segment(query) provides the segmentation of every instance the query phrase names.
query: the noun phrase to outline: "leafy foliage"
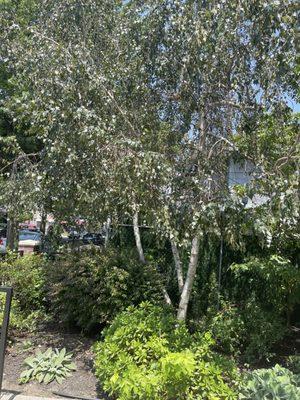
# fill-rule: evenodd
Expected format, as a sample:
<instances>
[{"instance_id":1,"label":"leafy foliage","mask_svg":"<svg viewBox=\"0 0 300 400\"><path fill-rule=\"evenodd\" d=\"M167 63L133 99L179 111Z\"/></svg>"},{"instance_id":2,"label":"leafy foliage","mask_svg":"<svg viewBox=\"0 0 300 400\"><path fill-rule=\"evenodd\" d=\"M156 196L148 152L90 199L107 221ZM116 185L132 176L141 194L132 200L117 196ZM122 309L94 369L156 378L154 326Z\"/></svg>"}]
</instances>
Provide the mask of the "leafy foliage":
<instances>
[{"instance_id":1,"label":"leafy foliage","mask_svg":"<svg viewBox=\"0 0 300 400\"><path fill-rule=\"evenodd\" d=\"M211 331L213 337L216 341L216 345L223 351L228 354L232 354L238 356L242 349L242 342L247 336L246 328L245 323L242 317L241 312L236 306L229 304L223 303L220 311L218 312L209 313L206 320L205 328Z\"/></svg>"},{"instance_id":2,"label":"leafy foliage","mask_svg":"<svg viewBox=\"0 0 300 400\"><path fill-rule=\"evenodd\" d=\"M248 362L254 362L265 358L268 359L274 356L274 346L284 337L287 332L287 328L284 319L276 312L272 312L264 310L258 305L255 299L249 302L248 302L243 312L243 318L245 322L246 331L244 337L242 337L242 342L244 345L244 359Z\"/></svg>"},{"instance_id":3,"label":"leafy foliage","mask_svg":"<svg viewBox=\"0 0 300 400\"><path fill-rule=\"evenodd\" d=\"M111 321L116 314L131 304L136 304L149 299L154 302L162 302L162 280L154 265L141 265L135 258L131 258L128 252L123 253L116 249L86 250L64 255L49 263L46 269L48 290L48 295L54 315L62 321L70 325L74 325L87 332Z\"/></svg>"},{"instance_id":4,"label":"leafy foliage","mask_svg":"<svg viewBox=\"0 0 300 400\"><path fill-rule=\"evenodd\" d=\"M21 16L27 2L34 16L27 25L13 7L0 14L1 42L5 67L12 72L13 93L5 99L5 108L18 125L26 125L30 133L43 143L35 163L27 157L26 177L33 185L41 195L36 197L60 220L80 215L97 225L110 215L114 224L138 211L150 220L156 232L190 250L193 242L198 256L200 238L209 230L219 235L218 217L220 208L225 202L233 202L227 179L228 163L234 156L255 164L264 184L259 184L260 192L267 192L276 211L277 238L286 219L285 204L296 198L295 181L285 184L281 172L290 171L295 159L294 136L290 140L278 139L288 109L287 97L296 98L297 84L294 72L297 66L296 47L297 16L293 0L244 0L216 0L209 2L155 0L105 1L84 0L43 1L35 8L34 1L20 2ZM268 216L266 212L263 225L258 217L257 229L267 243L273 233L266 222ZM19 196L26 192L19 188L24 179L11 181L7 203L11 205L15 188ZM274 137L280 145L270 151L273 160L267 169L264 160L266 151ZM287 226L295 228L295 213L290 213ZM191 287L197 270L191 264L190 275ZM181 307L181 318L185 318L187 310ZM252 190L259 180L255 173ZM277 190L270 190L275 181ZM269 174L273 166L276 175ZM236 237L241 230L235 229ZM285 196L291 188L293 193Z\"/></svg>"},{"instance_id":5,"label":"leafy foliage","mask_svg":"<svg viewBox=\"0 0 300 400\"><path fill-rule=\"evenodd\" d=\"M216 312L213 304L209 307L207 315L203 320L206 328L211 330L219 348L230 354L240 355L244 361L251 362L264 358L271 359L274 345L280 341L288 331L287 326L291 322L291 318L296 307L299 303L300 278L298 266L292 263L289 259L274 254L269 256L250 257L243 262L232 264L229 269L228 279L224 290L225 298L230 300L223 302L220 312ZM256 251L256 247L251 251Z\"/></svg>"},{"instance_id":6,"label":"leafy foliage","mask_svg":"<svg viewBox=\"0 0 300 400\"><path fill-rule=\"evenodd\" d=\"M240 399L257 400L265 399L276 400L295 400L299 399L300 393L300 376L295 375L290 371L276 364L275 367L271 369L262 369L253 371L248 374L241 389Z\"/></svg>"},{"instance_id":7,"label":"leafy foliage","mask_svg":"<svg viewBox=\"0 0 300 400\"><path fill-rule=\"evenodd\" d=\"M123 400L131 398L140 399L192 399L196 398L209 399L213 398L226 399L232 399L236 398L233 390L225 383L224 376L229 375L234 380L234 367L211 351L213 341L209 334L195 337L191 336L185 326L177 322L169 308L165 310L149 303L142 303L138 308L130 307L125 311L117 316L110 327L104 331L104 341L96 344L94 348L95 354L95 365L96 375L103 384L105 390Z\"/></svg>"},{"instance_id":8,"label":"leafy foliage","mask_svg":"<svg viewBox=\"0 0 300 400\"><path fill-rule=\"evenodd\" d=\"M220 311L215 313L211 311L204 319L200 325L200 329L203 329L203 323L206 330L209 330L216 341L217 348L223 352L239 357L243 361L250 363L265 358L269 358L273 355L271 352L272 347L282 339L286 332L286 327L282 318L276 313L264 310L258 306L256 300L247 302L243 307L238 307L229 303L224 302Z\"/></svg>"},{"instance_id":9,"label":"leafy foliage","mask_svg":"<svg viewBox=\"0 0 300 400\"><path fill-rule=\"evenodd\" d=\"M2 285L12 286L14 290L12 306L11 326L19 330L30 330L35 329L37 325L46 319L45 284L44 264L46 263L42 256L36 255L27 255L20 257L14 254L10 254L0 262L0 280ZM1 302L0 298L0 303L3 303L3 296Z\"/></svg>"},{"instance_id":10,"label":"leafy foliage","mask_svg":"<svg viewBox=\"0 0 300 400\"><path fill-rule=\"evenodd\" d=\"M293 264L287 259L277 255L273 255L267 258L260 258L253 257L244 263L232 265L231 270L234 274L235 286L236 289L234 289L237 300L249 298L255 293L256 300L267 309L271 308L287 316L288 322L291 314L296 304L299 304L300 294L300 270L298 266Z\"/></svg>"},{"instance_id":11,"label":"leafy foliage","mask_svg":"<svg viewBox=\"0 0 300 400\"><path fill-rule=\"evenodd\" d=\"M295 374L299 375L300 377L300 355L296 354L298 355L292 355L288 357L286 364L289 370L290 370Z\"/></svg>"},{"instance_id":12,"label":"leafy foliage","mask_svg":"<svg viewBox=\"0 0 300 400\"><path fill-rule=\"evenodd\" d=\"M35 356L28 357L24 362L24 364L27 368L21 373L20 378L20 383L26 383L33 380L37 380L39 383L43 383L48 384L54 380L61 384L65 378L71 376L72 372L76 370L76 365L72 361L72 354L67 354L66 350L65 348L61 350L49 348L43 353L40 351L37 352Z\"/></svg>"},{"instance_id":13,"label":"leafy foliage","mask_svg":"<svg viewBox=\"0 0 300 400\"><path fill-rule=\"evenodd\" d=\"M299 218L298 178L299 146L299 113L292 113L287 107L283 107L277 115L273 113L264 115L257 121L256 125L246 126L233 138L241 153L246 154L255 166L254 178L246 187L242 187L243 193L251 199L259 194L267 201L255 210L247 210L247 217L248 223L244 222L260 240L260 244L274 252L279 252L289 258L297 258L299 238L298 222ZM252 226L248 225L250 219ZM249 131L246 135L244 130Z\"/></svg>"}]
</instances>

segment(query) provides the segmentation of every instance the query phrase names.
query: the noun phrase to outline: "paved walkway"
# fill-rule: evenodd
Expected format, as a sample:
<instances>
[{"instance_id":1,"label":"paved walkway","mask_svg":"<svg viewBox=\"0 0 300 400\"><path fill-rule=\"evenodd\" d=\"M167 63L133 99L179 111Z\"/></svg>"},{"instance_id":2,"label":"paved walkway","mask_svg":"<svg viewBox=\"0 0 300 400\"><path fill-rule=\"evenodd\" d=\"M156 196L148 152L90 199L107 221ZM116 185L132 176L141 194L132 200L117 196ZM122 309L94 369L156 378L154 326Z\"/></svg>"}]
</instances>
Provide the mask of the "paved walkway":
<instances>
[{"instance_id":1,"label":"paved walkway","mask_svg":"<svg viewBox=\"0 0 300 400\"><path fill-rule=\"evenodd\" d=\"M106 400L110 400L110 398L105 395L95 398L83 397L79 397L75 396L75 398L73 398L68 395L65 398L63 395L54 397L40 396L36 396L27 394L22 394L22 392L16 391L7 391L4 389L0 394L0 400L81 400L101 400L99 399ZM54 396L57 394L53 393Z\"/></svg>"},{"instance_id":2,"label":"paved walkway","mask_svg":"<svg viewBox=\"0 0 300 400\"><path fill-rule=\"evenodd\" d=\"M3 391L0 395L0 400L58 400L57 398L41 397L25 395L20 394L22 393L16 392L7 392ZM60 399L64 399L63 397Z\"/></svg>"}]
</instances>

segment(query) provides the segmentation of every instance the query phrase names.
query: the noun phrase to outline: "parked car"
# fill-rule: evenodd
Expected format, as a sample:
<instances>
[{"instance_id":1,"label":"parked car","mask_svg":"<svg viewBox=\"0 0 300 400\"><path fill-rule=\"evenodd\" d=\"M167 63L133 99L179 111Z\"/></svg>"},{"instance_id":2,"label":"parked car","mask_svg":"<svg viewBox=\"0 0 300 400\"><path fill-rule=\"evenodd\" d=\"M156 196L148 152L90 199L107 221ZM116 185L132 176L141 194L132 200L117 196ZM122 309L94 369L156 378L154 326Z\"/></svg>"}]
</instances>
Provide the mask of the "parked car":
<instances>
[{"instance_id":1,"label":"parked car","mask_svg":"<svg viewBox=\"0 0 300 400\"><path fill-rule=\"evenodd\" d=\"M6 254L6 252L7 238L6 240L7 228L6 223L2 223L4 222L0 223L0 255L2 255Z\"/></svg>"},{"instance_id":2,"label":"parked car","mask_svg":"<svg viewBox=\"0 0 300 400\"><path fill-rule=\"evenodd\" d=\"M19 238L18 251L21 253L25 254L29 253L38 252L41 250L42 237L42 233L38 231L25 230L21 230L19 233Z\"/></svg>"},{"instance_id":3,"label":"parked car","mask_svg":"<svg viewBox=\"0 0 300 400\"><path fill-rule=\"evenodd\" d=\"M80 240L81 236L80 232L79 232L75 230L71 230L70 232L69 230L69 234L68 237L69 241L76 241Z\"/></svg>"},{"instance_id":4,"label":"parked car","mask_svg":"<svg viewBox=\"0 0 300 400\"><path fill-rule=\"evenodd\" d=\"M5 254L6 252L6 238L4 237L0 237L0 254Z\"/></svg>"},{"instance_id":5,"label":"parked car","mask_svg":"<svg viewBox=\"0 0 300 400\"><path fill-rule=\"evenodd\" d=\"M41 232L37 231L26 230L22 230L20 231L19 232L19 236L18 249L19 253L25 254L29 253L38 252L41 250L42 235ZM4 236L0 236L0 254L6 254L7 240Z\"/></svg>"},{"instance_id":6,"label":"parked car","mask_svg":"<svg viewBox=\"0 0 300 400\"><path fill-rule=\"evenodd\" d=\"M86 233L82 236L82 240L83 244L93 244L97 246L103 245L104 244L104 240L103 236L99 233Z\"/></svg>"}]
</instances>

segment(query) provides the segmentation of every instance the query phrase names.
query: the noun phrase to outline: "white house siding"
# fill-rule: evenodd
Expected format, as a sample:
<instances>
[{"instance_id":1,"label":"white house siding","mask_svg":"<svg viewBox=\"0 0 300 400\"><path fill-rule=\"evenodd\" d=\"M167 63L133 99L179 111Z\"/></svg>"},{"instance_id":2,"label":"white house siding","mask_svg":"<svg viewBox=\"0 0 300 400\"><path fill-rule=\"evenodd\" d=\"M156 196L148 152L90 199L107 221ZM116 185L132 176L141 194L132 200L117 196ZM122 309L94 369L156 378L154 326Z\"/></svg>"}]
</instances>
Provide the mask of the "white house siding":
<instances>
[{"instance_id":1,"label":"white house siding","mask_svg":"<svg viewBox=\"0 0 300 400\"><path fill-rule=\"evenodd\" d=\"M251 162L247 161L241 162L236 162L232 160L231 159L229 167L228 180L229 187L236 185L244 185L250 182L252 173L253 173L255 167L254 166Z\"/></svg>"},{"instance_id":2,"label":"white house siding","mask_svg":"<svg viewBox=\"0 0 300 400\"><path fill-rule=\"evenodd\" d=\"M228 178L228 183L229 187L236 185L246 185L251 181L255 168L254 164L248 161L240 162L236 162L231 160L229 167ZM261 205L265 203L269 200L269 197L260 194L256 194L250 199L249 197L245 208L253 208Z\"/></svg>"}]
</instances>

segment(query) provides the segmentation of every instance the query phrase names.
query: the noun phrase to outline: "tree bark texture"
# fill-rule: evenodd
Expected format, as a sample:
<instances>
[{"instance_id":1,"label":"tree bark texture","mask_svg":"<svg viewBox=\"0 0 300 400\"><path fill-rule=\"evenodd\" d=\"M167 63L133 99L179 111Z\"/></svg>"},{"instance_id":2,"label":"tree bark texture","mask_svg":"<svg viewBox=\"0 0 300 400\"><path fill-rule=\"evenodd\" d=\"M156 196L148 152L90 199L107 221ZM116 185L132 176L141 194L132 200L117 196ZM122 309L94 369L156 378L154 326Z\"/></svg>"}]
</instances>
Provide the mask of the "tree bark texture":
<instances>
[{"instance_id":1,"label":"tree bark texture","mask_svg":"<svg viewBox=\"0 0 300 400\"><path fill-rule=\"evenodd\" d=\"M140 232L138 218L138 212L135 212L133 218L133 224L135 240L138 253L139 257L139 259L141 262L141 263L145 264L146 262L142 245Z\"/></svg>"},{"instance_id":2,"label":"tree bark texture","mask_svg":"<svg viewBox=\"0 0 300 400\"><path fill-rule=\"evenodd\" d=\"M177 319L181 321L185 321L186 320L188 305L196 273L197 266L198 262L199 252L200 238L198 234L192 239L192 245L190 257L189 265L185 282L180 298L179 306L178 308Z\"/></svg>"},{"instance_id":3,"label":"tree bark texture","mask_svg":"<svg viewBox=\"0 0 300 400\"><path fill-rule=\"evenodd\" d=\"M107 248L109 241L109 236L111 223L111 219L112 218L108 217L106 222L105 225L105 241L104 245L106 249Z\"/></svg>"},{"instance_id":4,"label":"tree bark texture","mask_svg":"<svg viewBox=\"0 0 300 400\"><path fill-rule=\"evenodd\" d=\"M175 265L175 269L176 269L178 285L179 292L181 295L184 285L184 279L183 275L182 264L180 259L180 255L176 244L173 239L170 239L173 257Z\"/></svg>"},{"instance_id":5,"label":"tree bark texture","mask_svg":"<svg viewBox=\"0 0 300 400\"><path fill-rule=\"evenodd\" d=\"M17 234L16 226L16 222L14 218L8 218L7 223L7 240L6 245L8 250L14 251L16 248L16 232Z\"/></svg>"}]
</instances>

